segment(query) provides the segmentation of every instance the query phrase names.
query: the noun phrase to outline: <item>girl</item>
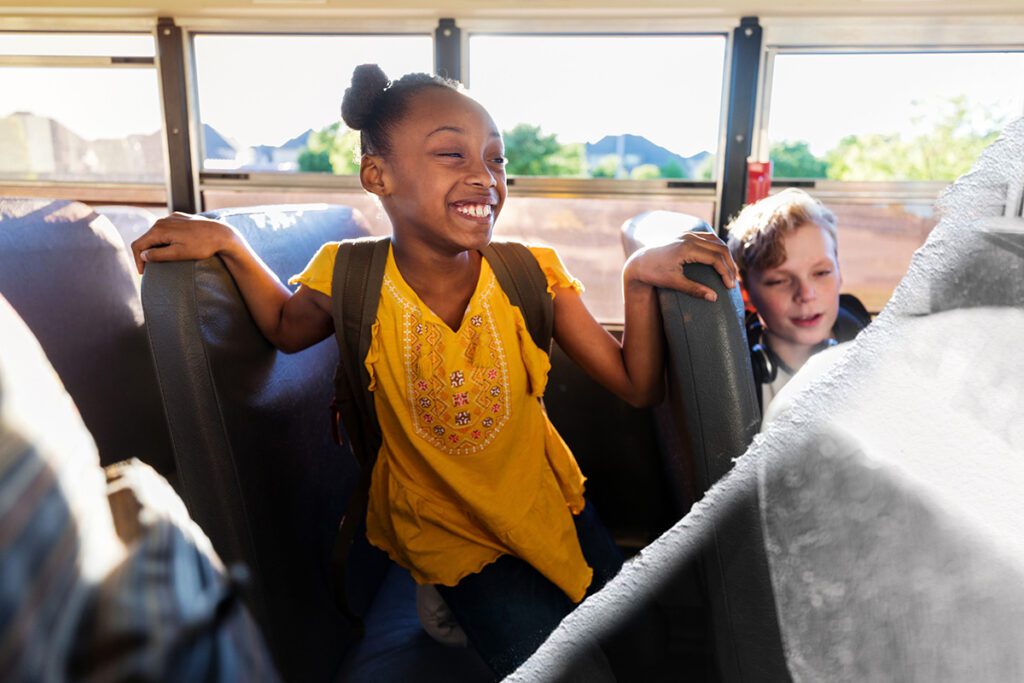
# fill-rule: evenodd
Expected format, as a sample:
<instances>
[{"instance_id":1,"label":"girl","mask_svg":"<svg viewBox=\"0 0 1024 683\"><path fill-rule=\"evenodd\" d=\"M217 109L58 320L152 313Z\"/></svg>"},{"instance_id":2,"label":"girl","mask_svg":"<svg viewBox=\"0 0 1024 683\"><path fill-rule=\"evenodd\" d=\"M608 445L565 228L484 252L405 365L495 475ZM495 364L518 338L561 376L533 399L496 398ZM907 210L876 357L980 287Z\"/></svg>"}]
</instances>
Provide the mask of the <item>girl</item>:
<instances>
[{"instance_id":1,"label":"girl","mask_svg":"<svg viewBox=\"0 0 1024 683\"><path fill-rule=\"evenodd\" d=\"M378 197L394 228L367 365L383 440L372 475L366 536L412 574L418 583L436 585L473 644L498 676L515 670L585 595L600 588L622 565L615 547L583 498L583 477L571 453L551 425L540 402L549 369L547 354L533 343L519 309L510 305L479 249L487 245L507 195L502 135L484 108L458 90L456 83L424 74L411 74L391 83L375 64L358 67L341 106L344 123L361 133L360 183ZM736 271L725 245L711 235L687 235L673 245L636 253L623 268L627 320L621 344L594 320L579 297L581 288L551 249L533 248L554 299L554 337L571 358L602 384L634 406L651 405L662 393L662 338L654 287L672 287L712 301L714 292L683 277L682 263L710 263L732 288ZM222 257L262 333L278 348L288 353L307 348L333 333L330 293L337 243L324 245L294 282L300 285L294 294L281 284L229 225L178 213L161 220L132 246L140 273L147 262Z\"/></svg>"}]
</instances>

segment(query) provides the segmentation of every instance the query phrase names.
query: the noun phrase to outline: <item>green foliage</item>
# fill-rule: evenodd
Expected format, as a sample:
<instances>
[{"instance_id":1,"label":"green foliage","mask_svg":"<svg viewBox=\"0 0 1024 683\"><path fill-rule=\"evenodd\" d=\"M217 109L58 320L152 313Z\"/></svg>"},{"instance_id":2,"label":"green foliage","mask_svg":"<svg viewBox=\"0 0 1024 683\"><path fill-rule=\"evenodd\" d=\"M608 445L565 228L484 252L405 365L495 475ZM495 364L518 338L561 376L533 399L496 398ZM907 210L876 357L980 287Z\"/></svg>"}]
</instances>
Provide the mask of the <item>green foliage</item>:
<instances>
[{"instance_id":1,"label":"green foliage","mask_svg":"<svg viewBox=\"0 0 1024 683\"><path fill-rule=\"evenodd\" d=\"M618 155L610 154L602 157L596 166L589 168L589 175L594 178L616 178L621 166L621 160Z\"/></svg>"},{"instance_id":2,"label":"green foliage","mask_svg":"<svg viewBox=\"0 0 1024 683\"><path fill-rule=\"evenodd\" d=\"M804 141L783 141L772 145L770 152L770 158L773 163L772 174L774 178L827 178L828 163L824 159L820 159L814 156L809 149L808 143Z\"/></svg>"},{"instance_id":3,"label":"green foliage","mask_svg":"<svg viewBox=\"0 0 1024 683\"><path fill-rule=\"evenodd\" d=\"M959 96L949 100L939 107L939 111L927 116L915 116L914 123L918 124L931 120L931 129L906 141L897 134L874 134L862 136L851 135L842 139L837 146L826 154L829 178L840 180L878 181L897 180L952 180L967 172L983 150L996 139L1002 121L991 122L986 126L977 126L972 121L966 96Z\"/></svg>"},{"instance_id":4,"label":"green foliage","mask_svg":"<svg viewBox=\"0 0 1024 683\"><path fill-rule=\"evenodd\" d=\"M683 179L687 177L684 169L676 160L670 160L660 167L659 171L662 178L679 179Z\"/></svg>"},{"instance_id":5,"label":"green foliage","mask_svg":"<svg viewBox=\"0 0 1024 683\"><path fill-rule=\"evenodd\" d=\"M714 173L716 166L716 155L712 154L709 154L695 171L695 176L697 180L709 181L714 179Z\"/></svg>"},{"instance_id":6,"label":"green foliage","mask_svg":"<svg viewBox=\"0 0 1024 683\"><path fill-rule=\"evenodd\" d=\"M585 154L583 144L560 144L555 134L544 135L539 126L520 123L510 130L504 131L505 156L508 160L507 173L513 175L560 177L581 175L585 162Z\"/></svg>"},{"instance_id":7,"label":"green foliage","mask_svg":"<svg viewBox=\"0 0 1024 683\"><path fill-rule=\"evenodd\" d=\"M340 121L318 131L311 133L307 141L307 147L298 157L299 171L308 172L333 173L337 175L356 175L359 171L359 132L346 129L342 130Z\"/></svg>"},{"instance_id":8,"label":"green foliage","mask_svg":"<svg viewBox=\"0 0 1024 683\"><path fill-rule=\"evenodd\" d=\"M329 173L333 172L333 167L330 160L330 155L327 150L313 151L308 148L301 152L298 158L298 162L299 170L303 172L325 173Z\"/></svg>"},{"instance_id":9,"label":"green foliage","mask_svg":"<svg viewBox=\"0 0 1024 683\"><path fill-rule=\"evenodd\" d=\"M661 170L656 164L642 164L634 167L630 173L630 178L636 180L647 180L656 179L661 177Z\"/></svg>"}]
</instances>

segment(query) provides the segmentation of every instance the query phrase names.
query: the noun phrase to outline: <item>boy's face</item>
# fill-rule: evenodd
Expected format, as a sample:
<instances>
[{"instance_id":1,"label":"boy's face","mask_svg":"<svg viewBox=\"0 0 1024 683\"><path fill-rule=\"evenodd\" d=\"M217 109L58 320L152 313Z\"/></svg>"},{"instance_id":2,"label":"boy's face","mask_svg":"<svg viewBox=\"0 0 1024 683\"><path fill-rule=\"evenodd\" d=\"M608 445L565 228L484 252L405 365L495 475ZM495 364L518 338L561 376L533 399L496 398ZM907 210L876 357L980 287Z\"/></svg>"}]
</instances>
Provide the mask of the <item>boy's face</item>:
<instances>
[{"instance_id":1,"label":"boy's face","mask_svg":"<svg viewBox=\"0 0 1024 683\"><path fill-rule=\"evenodd\" d=\"M837 317L841 277L836 257L836 246L830 236L816 223L805 223L783 236L786 260L777 267L762 270L749 269L745 283L752 302L756 308L765 330L779 341L797 346L813 347L829 338Z\"/></svg>"}]
</instances>

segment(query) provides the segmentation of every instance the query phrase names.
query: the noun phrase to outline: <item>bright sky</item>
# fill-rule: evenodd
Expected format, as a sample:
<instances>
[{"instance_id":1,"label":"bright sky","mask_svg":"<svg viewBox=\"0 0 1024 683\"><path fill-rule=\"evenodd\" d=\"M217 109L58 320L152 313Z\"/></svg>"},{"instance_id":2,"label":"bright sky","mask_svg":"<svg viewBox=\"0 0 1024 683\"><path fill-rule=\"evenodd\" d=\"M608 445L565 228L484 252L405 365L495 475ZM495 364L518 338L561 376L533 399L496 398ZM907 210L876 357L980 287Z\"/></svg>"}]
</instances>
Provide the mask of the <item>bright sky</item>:
<instances>
[{"instance_id":1,"label":"bright sky","mask_svg":"<svg viewBox=\"0 0 1024 683\"><path fill-rule=\"evenodd\" d=\"M593 142L608 134L635 133L685 156L717 147L725 41L722 37L476 36L470 40L470 89L504 129L521 122L537 123L564 142ZM1024 113L1024 53L965 53L901 55L781 55L776 58L770 125L770 139L804 139L820 155L848 133L912 132L914 117L928 113L935 103L965 93L984 124L997 118L1011 119ZM338 120L341 96L356 64L378 61L390 76L433 68L430 36L243 36L199 35L195 41L201 119L241 145L280 144L309 128L317 129ZM54 118L87 139L153 132L161 126L157 77L153 69L81 69L0 67L0 117L23 110ZM110 36L83 42L69 40L7 35L0 37L0 54L95 53L99 44L111 50ZM150 37L140 36L118 45L119 54L152 54Z\"/></svg>"},{"instance_id":2,"label":"bright sky","mask_svg":"<svg viewBox=\"0 0 1024 683\"><path fill-rule=\"evenodd\" d=\"M635 37L615 36L538 37L534 36L476 36L470 40L470 91L490 110L500 126L508 129L520 122L540 123L544 132L558 134L560 142L596 142L604 136L633 133L687 157L703 150L714 151L718 143L725 41L724 37L662 36Z\"/></svg>"},{"instance_id":3,"label":"bright sky","mask_svg":"<svg viewBox=\"0 0 1024 683\"><path fill-rule=\"evenodd\" d=\"M948 99L960 94L968 95L976 126L988 130L1000 118L1006 123L1024 114L1024 53L973 53L933 54L856 54L834 55L792 54L776 56L773 76L769 136L771 140L807 140L813 153L820 155L830 149L845 135L896 131L904 136L916 133L915 119L924 118L919 125L930 129L931 118Z\"/></svg>"}]
</instances>

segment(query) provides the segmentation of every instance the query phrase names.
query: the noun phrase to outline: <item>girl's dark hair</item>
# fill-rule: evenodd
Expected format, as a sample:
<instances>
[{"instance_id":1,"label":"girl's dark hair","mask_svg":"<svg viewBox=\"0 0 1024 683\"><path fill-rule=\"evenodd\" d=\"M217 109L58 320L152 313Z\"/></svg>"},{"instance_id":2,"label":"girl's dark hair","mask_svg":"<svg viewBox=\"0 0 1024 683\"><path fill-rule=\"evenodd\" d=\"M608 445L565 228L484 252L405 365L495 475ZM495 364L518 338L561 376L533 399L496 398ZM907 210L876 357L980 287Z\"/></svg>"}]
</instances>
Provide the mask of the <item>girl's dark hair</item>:
<instances>
[{"instance_id":1,"label":"girl's dark hair","mask_svg":"<svg viewBox=\"0 0 1024 683\"><path fill-rule=\"evenodd\" d=\"M411 73L391 82L381 68L375 64L365 64L356 67L353 73L351 86L345 90L341 107L341 115L344 122L350 129L360 131L361 154L387 154L390 150L389 132L405 115L409 100L416 93L426 88L435 87L449 88L457 91L460 87L457 82L438 76L421 73Z\"/></svg>"}]
</instances>

